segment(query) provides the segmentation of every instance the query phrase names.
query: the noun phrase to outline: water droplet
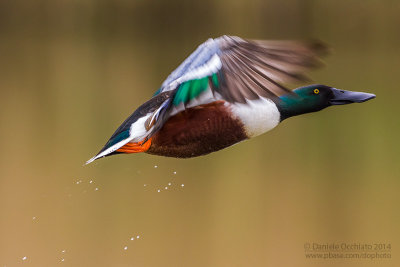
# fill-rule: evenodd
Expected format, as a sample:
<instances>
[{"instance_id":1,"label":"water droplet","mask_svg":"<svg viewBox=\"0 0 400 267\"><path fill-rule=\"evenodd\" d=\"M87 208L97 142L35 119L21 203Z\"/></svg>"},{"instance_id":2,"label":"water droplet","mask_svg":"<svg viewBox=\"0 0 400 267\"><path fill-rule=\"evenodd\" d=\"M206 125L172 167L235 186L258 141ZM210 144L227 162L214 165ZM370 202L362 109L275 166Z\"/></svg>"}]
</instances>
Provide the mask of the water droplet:
<instances>
[{"instance_id":1,"label":"water droplet","mask_svg":"<svg viewBox=\"0 0 400 267\"><path fill-rule=\"evenodd\" d=\"M62 257L61 262L64 262L66 260L63 258Z\"/></svg>"},{"instance_id":2,"label":"water droplet","mask_svg":"<svg viewBox=\"0 0 400 267\"><path fill-rule=\"evenodd\" d=\"M158 189L157 192L160 192L162 190Z\"/></svg>"},{"instance_id":3,"label":"water droplet","mask_svg":"<svg viewBox=\"0 0 400 267\"><path fill-rule=\"evenodd\" d=\"M174 171L173 174L176 175L177 173L178 172Z\"/></svg>"},{"instance_id":4,"label":"water droplet","mask_svg":"<svg viewBox=\"0 0 400 267\"><path fill-rule=\"evenodd\" d=\"M27 260L27 257L25 255L22 259L23 261Z\"/></svg>"},{"instance_id":5,"label":"water droplet","mask_svg":"<svg viewBox=\"0 0 400 267\"><path fill-rule=\"evenodd\" d=\"M33 215L32 220L36 220L36 216L34 216Z\"/></svg>"},{"instance_id":6,"label":"water droplet","mask_svg":"<svg viewBox=\"0 0 400 267\"><path fill-rule=\"evenodd\" d=\"M132 237L129 239L133 241L134 239L134 237Z\"/></svg>"},{"instance_id":7,"label":"water droplet","mask_svg":"<svg viewBox=\"0 0 400 267\"><path fill-rule=\"evenodd\" d=\"M96 187L95 190L96 191L98 191L100 189Z\"/></svg>"},{"instance_id":8,"label":"water droplet","mask_svg":"<svg viewBox=\"0 0 400 267\"><path fill-rule=\"evenodd\" d=\"M126 246L125 245L124 250L127 250L129 248Z\"/></svg>"},{"instance_id":9,"label":"water droplet","mask_svg":"<svg viewBox=\"0 0 400 267\"><path fill-rule=\"evenodd\" d=\"M67 251L65 250L60 251L63 253L64 253Z\"/></svg>"},{"instance_id":10,"label":"water droplet","mask_svg":"<svg viewBox=\"0 0 400 267\"><path fill-rule=\"evenodd\" d=\"M138 239L141 237L139 235L135 237Z\"/></svg>"},{"instance_id":11,"label":"water droplet","mask_svg":"<svg viewBox=\"0 0 400 267\"><path fill-rule=\"evenodd\" d=\"M169 186L171 186L171 183L168 183Z\"/></svg>"},{"instance_id":12,"label":"water droplet","mask_svg":"<svg viewBox=\"0 0 400 267\"><path fill-rule=\"evenodd\" d=\"M89 183L92 184L93 182L93 180L90 180Z\"/></svg>"},{"instance_id":13,"label":"water droplet","mask_svg":"<svg viewBox=\"0 0 400 267\"><path fill-rule=\"evenodd\" d=\"M157 164L156 166L155 164L154 168L158 168Z\"/></svg>"},{"instance_id":14,"label":"water droplet","mask_svg":"<svg viewBox=\"0 0 400 267\"><path fill-rule=\"evenodd\" d=\"M148 185L144 184L145 187Z\"/></svg>"},{"instance_id":15,"label":"water droplet","mask_svg":"<svg viewBox=\"0 0 400 267\"><path fill-rule=\"evenodd\" d=\"M184 184L181 184L181 187L184 187Z\"/></svg>"},{"instance_id":16,"label":"water droplet","mask_svg":"<svg viewBox=\"0 0 400 267\"><path fill-rule=\"evenodd\" d=\"M165 187L165 190L169 189L167 188L169 187Z\"/></svg>"}]
</instances>

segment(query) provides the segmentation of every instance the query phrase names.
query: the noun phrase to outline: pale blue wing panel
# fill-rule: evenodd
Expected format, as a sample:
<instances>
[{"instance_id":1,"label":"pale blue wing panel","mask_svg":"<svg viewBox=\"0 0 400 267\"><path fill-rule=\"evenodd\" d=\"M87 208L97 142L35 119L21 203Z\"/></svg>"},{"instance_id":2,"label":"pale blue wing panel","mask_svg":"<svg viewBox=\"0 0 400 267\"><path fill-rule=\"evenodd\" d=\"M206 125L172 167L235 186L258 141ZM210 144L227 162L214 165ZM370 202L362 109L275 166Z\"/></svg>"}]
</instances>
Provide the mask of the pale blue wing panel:
<instances>
[{"instance_id":1,"label":"pale blue wing panel","mask_svg":"<svg viewBox=\"0 0 400 267\"><path fill-rule=\"evenodd\" d=\"M194 71L199 68L203 66L212 59L212 57L216 55L219 51L218 41L217 43L214 39L209 39L202 44L186 59L184 61L181 65L179 65L177 69L172 72L163 83L161 87L161 92L168 90L172 90L176 88L170 88L169 85L180 78L189 73ZM213 73L207 73L209 74L204 76L209 75Z\"/></svg>"}]
</instances>

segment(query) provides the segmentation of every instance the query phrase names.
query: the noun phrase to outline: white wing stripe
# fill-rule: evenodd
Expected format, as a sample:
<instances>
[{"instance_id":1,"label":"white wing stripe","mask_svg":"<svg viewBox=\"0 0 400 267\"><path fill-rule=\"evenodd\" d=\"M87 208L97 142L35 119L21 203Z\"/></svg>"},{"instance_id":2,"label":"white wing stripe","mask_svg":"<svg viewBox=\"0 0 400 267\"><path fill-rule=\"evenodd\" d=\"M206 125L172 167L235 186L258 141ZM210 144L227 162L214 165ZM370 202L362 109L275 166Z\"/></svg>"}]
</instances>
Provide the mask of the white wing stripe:
<instances>
[{"instance_id":1,"label":"white wing stripe","mask_svg":"<svg viewBox=\"0 0 400 267\"><path fill-rule=\"evenodd\" d=\"M167 87L170 83L183 75L189 71L194 68L194 63L196 58L200 58L204 61L203 62L208 60L209 56L210 57L216 52L208 53L204 53L205 48L212 45L214 41L214 40L210 38L206 42L202 44L187 58L170 74L164 82L163 81L162 87Z\"/></svg>"},{"instance_id":2,"label":"white wing stripe","mask_svg":"<svg viewBox=\"0 0 400 267\"><path fill-rule=\"evenodd\" d=\"M175 89L178 85L190 80L202 78L206 77L215 73L222 67L222 63L218 55L214 54L209 61L208 61L204 64L194 70L187 73L186 74L170 83L170 85L164 90L166 91L170 90Z\"/></svg>"},{"instance_id":3,"label":"white wing stripe","mask_svg":"<svg viewBox=\"0 0 400 267\"><path fill-rule=\"evenodd\" d=\"M92 158L86 162L86 165L90 163L99 158L106 156L106 155L111 153L115 151L121 147L128 143L132 140L132 138L128 138L119 142L105 150L99 154Z\"/></svg>"},{"instance_id":4,"label":"white wing stripe","mask_svg":"<svg viewBox=\"0 0 400 267\"><path fill-rule=\"evenodd\" d=\"M220 51L218 41L212 39L208 39L205 43L201 44L177 69L172 72L162 84L162 92L172 90L177 86L179 82L184 82L191 79L189 77L194 75L191 73L197 73L199 69L210 68L213 64L217 64L211 71L205 72L204 77L208 75L212 74L221 67L218 67L218 63L222 65L219 58L217 59L219 51ZM193 77L201 77L200 75L196 75Z\"/></svg>"}]
</instances>

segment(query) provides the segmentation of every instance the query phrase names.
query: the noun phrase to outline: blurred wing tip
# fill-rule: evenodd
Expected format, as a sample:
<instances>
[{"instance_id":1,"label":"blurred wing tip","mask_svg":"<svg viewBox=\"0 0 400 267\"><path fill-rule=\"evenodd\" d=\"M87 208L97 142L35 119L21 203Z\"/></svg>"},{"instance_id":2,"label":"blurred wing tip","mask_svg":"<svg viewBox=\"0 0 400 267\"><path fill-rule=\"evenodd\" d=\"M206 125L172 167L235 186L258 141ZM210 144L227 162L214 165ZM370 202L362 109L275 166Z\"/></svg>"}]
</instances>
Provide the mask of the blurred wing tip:
<instances>
[{"instance_id":1,"label":"blurred wing tip","mask_svg":"<svg viewBox=\"0 0 400 267\"><path fill-rule=\"evenodd\" d=\"M328 45L328 44L320 40L316 39L306 42L311 51L313 51L316 55L321 56L325 56L330 54L332 50L331 49Z\"/></svg>"}]
</instances>

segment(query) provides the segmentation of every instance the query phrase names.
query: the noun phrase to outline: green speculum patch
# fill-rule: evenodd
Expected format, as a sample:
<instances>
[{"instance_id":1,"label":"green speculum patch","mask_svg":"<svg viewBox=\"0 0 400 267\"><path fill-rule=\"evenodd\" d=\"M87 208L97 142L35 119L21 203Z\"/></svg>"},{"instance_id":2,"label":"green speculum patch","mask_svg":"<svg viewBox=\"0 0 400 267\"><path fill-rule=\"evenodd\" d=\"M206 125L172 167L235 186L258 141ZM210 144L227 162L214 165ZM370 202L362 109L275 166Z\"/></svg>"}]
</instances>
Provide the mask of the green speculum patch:
<instances>
[{"instance_id":1,"label":"green speculum patch","mask_svg":"<svg viewBox=\"0 0 400 267\"><path fill-rule=\"evenodd\" d=\"M211 78L213 85L217 88L219 88L219 84L218 77L217 73L214 73L211 77Z\"/></svg>"},{"instance_id":2,"label":"green speculum patch","mask_svg":"<svg viewBox=\"0 0 400 267\"><path fill-rule=\"evenodd\" d=\"M187 81L180 85L176 93L174 98L173 103L176 106L180 104L180 103L184 103L184 104L197 97L203 92L207 90L209 88L208 83L209 79L208 77L204 77L204 78ZM212 80L215 86L215 81L218 85L218 81L216 77L214 78L215 73L213 76L212 74Z\"/></svg>"}]
</instances>

